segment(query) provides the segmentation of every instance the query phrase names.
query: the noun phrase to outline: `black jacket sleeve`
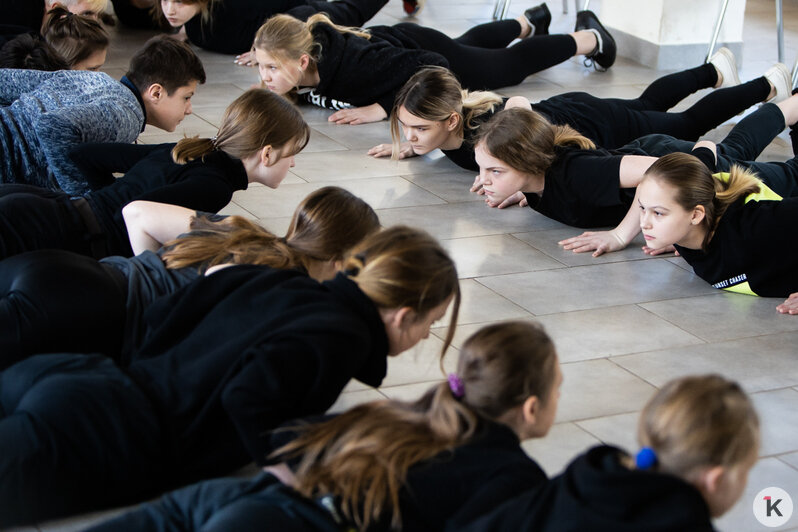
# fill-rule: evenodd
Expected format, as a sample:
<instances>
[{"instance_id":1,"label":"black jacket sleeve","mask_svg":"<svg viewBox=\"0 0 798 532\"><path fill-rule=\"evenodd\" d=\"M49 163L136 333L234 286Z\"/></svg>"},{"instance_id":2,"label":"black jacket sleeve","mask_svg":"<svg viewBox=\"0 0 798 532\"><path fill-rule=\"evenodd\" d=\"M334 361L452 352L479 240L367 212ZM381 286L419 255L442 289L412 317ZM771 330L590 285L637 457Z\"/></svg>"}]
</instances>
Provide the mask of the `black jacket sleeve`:
<instances>
[{"instance_id":1,"label":"black jacket sleeve","mask_svg":"<svg viewBox=\"0 0 798 532\"><path fill-rule=\"evenodd\" d=\"M92 191L111 184L115 181L114 173L126 173L138 162L152 152L159 149L167 149L168 145L152 145L117 143L87 143L78 145L70 151L69 155L71 159L85 177Z\"/></svg>"},{"instance_id":2,"label":"black jacket sleeve","mask_svg":"<svg viewBox=\"0 0 798 532\"><path fill-rule=\"evenodd\" d=\"M134 199L178 205L195 210L215 213L222 209L231 201L234 188L213 169L197 166L192 168L190 174L176 182L147 192Z\"/></svg>"},{"instance_id":3,"label":"black jacket sleeve","mask_svg":"<svg viewBox=\"0 0 798 532\"><path fill-rule=\"evenodd\" d=\"M362 342L356 335L317 334L312 336L287 337L253 348L245 356L249 361L234 379L229 382L222 394L222 402L225 410L235 426L244 445L258 465L265 465L272 448L270 431L288 420L312 414L321 414L333 404L353 373L353 368L346 368L347 363L356 363L356 359L349 361L346 355L363 351ZM346 346L345 353L340 349L331 346Z\"/></svg>"}]
</instances>

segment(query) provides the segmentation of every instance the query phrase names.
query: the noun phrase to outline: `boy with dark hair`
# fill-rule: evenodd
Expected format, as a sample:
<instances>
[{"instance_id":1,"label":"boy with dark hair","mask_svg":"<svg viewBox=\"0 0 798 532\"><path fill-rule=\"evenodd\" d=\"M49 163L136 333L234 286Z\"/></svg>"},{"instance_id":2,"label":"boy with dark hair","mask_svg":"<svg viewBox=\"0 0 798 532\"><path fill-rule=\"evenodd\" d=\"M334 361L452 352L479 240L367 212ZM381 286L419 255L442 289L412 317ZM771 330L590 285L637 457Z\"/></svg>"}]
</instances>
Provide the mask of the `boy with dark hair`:
<instances>
[{"instance_id":1,"label":"boy with dark hair","mask_svg":"<svg viewBox=\"0 0 798 532\"><path fill-rule=\"evenodd\" d=\"M133 142L147 124L172 132L185 116L191 113L191 99L198 83L204 83L206 78L201 62L189 45L164 36L152 38L132 59L129 73L117 82L104 73L73 71L46 72L27 70L0 70L0 147L2 154L0 165L0 183L26 183L78 195L88 192L91 188L69 157L69 152L75 145L87 142Z\"/></svg>"}]
</instances>

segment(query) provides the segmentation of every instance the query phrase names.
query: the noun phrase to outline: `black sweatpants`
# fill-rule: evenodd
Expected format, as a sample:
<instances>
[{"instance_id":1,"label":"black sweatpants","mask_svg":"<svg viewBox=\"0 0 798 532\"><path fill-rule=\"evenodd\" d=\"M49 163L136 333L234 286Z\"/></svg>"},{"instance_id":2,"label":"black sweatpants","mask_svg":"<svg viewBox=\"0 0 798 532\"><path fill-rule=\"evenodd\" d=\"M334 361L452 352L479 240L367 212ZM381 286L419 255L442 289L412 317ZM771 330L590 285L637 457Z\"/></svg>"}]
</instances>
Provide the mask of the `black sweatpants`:
<instances>
[{"instance_id":1,"label":"black sweatpants","mask_svg":"<svg viewBox=\"0 0 798 532\"><path fill-rule=\"evenodd\" d=\"M751 106L766 99L770 91L770 86L765 78L761 77L734 87L714 90L683 112L666 112L687 96L701 89L712 87L717 81L717 72L712 64L705 65L664 76L654 81L637 99L598 98L584 92L573 92L561 94L534 104L533 108L541 112L558 124L568 124L603 148L610 149L618 148L642 136L654 133L660 133L686 140L696 140L702 135Z\"/></svg>"},{"instance_id":2,"label":"black sweatpants","mask_svg":"<svg viewBox=\"0 0 798 532\"><path fill-rule=\"evenodd\" d=\"M20 254L0 261L0 370L4 370L18 361L38 353L72 352L77 353L98 352L112 357L120 352L126 314L127 283L123 275L111 266L104 265L92 258L61 250L41 250Z\"/></svg>"},{"instance_id":3,"label":"black sweatpants","mask_svg":"<svg viewBox=\"0 0 798 532\"><path fill-rule=\"evenodd\" d=\"M498 44L514 39L520 31L520 25L515 21L499 21L482 25L457 39L453 39L436 30L411 23L401 23L394 26L410 37L422 49L439 53L448 61L450 70L455 74L465 89L472 90L491 90L519 84L529 75L551 67L564 61L576 54L576 41L569 35L550 35L527 38L507 48L497 47ZM496 35L489 37L492 28Z\"/></svg>"},{"instance_id":4,"label":"black sweatpants","mask_svg":"<svg viewBox=\"0 0 798 532\"><path fill-rule=\"evenodd\" d=\"M760 162L754 161L765 148L785 127L784 117L781 111L776 105L768 103L753 113L747 116L734 127L722 142L717 144L717 158L716 171L727 172L733 163L751 169L772 190L783 197L798 196L798 160L794 158L785 162ZM690 153L695 143L663 135L647 135L625 146L622 151L629 149L635 153L644 152L649 155L657 157L676 152Z\"/></svg>"},{"instance_id":5,"label":"black sweatpants","mask_svg":"<svg viewBox=\"0 0 798 532\"><path fill-rule=\"evenodd\" d=\"M19 184L0 184L0 259L28 251L51 248L69 250L80 254L91 255L91 238L85 223L67 194L29 185Z\"/></svg>"},{"instance_id":6,"label":"black sweatpants","mask_svg":"<svg viewBox=\"0 0 798 532\"><path fill-rule=\"evenodd\" d=\"M162 443L162 427L149 400L126 374L110 360L100 355L54 355L33 356L0 373L0 528L23 524L139 500L153 495L153 487L163 488L162 472L169 469L164 456L167 446Z\"/></svg>"},{"instance_id":7,"label":"black sweatpants","mask_svg":"<svg viewBox=\"0 0 798 532\"><path fill-rule=\"evenodd\" d=\"M229 532L259 532L263 530L334 532L339 532L343 529L337 526L327 511L314 502L306 499L282 484L270 473L262 473L253 479L223 478L201 482L167 494L154 502L143 505L130 512L90 528L87 532L127 532L166 531Z\"/></svg>"}]
</instances>

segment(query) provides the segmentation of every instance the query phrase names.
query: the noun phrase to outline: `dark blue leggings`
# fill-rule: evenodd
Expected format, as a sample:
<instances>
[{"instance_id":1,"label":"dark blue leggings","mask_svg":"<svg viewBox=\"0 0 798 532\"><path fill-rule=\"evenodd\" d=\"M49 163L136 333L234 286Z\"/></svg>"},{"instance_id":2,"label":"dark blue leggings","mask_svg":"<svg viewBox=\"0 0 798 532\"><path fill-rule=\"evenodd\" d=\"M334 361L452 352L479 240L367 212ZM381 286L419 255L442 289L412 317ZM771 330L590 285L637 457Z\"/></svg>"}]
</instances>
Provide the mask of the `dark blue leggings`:
<instances>
[{"instance_id":1,"label":"dark blue leggings","mask_svg":"<svg viewBox=\"0 0 798 532\"><path fill-rule=\"evenodd\" d=\"M33 356L0 373L0 529L136 501L154 495L153 491L164 486L163 473L171 466L163 460L168 446L162 442L161 424L150 402L133 381L108 358L97 355L52 355Z\"/></svg>"},{"instance_id":2,"label":"dark blue leggings","mask_svg":"<svg viewBox=\"0 0 798 532\"><path fill-rule=\"evenodd\" d=\"M88 532L147 532L152 530L183 532L191 531L202 532L259 532L263 530L333 532L341 531L326 510L282 484L269 473L262 473L253 479L223 478L202 482L167 494L155 502L145 504L130 512L90 528Z\"/></svg>"}]
</instances>

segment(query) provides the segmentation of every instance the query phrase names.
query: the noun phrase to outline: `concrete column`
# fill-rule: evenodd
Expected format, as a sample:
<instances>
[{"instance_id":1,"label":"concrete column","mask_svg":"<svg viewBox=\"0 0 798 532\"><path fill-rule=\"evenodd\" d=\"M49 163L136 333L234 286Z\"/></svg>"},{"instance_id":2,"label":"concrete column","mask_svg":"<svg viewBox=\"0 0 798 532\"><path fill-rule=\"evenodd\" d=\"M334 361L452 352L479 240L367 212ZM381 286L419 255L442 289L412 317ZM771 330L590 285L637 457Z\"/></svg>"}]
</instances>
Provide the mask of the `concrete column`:
<instances>
[{"instance_id":1,"label":"concrete column","mask_svg":"<svg viewBox=\"0 0 798 532\"><path fill-rule=\"evenodd\" d=\"M704 61L722 3L721 0L602 0L599 11L602 22L609 28L617 42L619 55L658 69L679 69L694 66ZM741 62L742 56L742 37L745 0L730 0L715 49L721 46L728 46Z\"/></svg>"}]
</instances>

